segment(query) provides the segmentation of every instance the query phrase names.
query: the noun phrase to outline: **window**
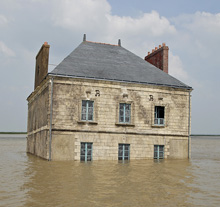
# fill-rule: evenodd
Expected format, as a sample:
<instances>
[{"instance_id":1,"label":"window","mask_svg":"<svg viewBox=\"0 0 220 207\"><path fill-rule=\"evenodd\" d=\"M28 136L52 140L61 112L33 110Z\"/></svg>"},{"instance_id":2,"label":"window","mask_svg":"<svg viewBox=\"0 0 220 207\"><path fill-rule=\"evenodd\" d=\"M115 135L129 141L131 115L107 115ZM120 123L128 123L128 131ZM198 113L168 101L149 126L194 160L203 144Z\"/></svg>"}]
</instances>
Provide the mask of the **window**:
<instances>
[{"instance_id":1,"label":"window","mask_svg":"<svg viewBox=\"0 0 220 207\"><path fill-rule=\"evenodd\" d=\"M121 103L120 103L119 112L119 122L122 123L130 123L131 106L131 104Z\"/></svg>"},{"instance_id":2,"label":"window","mask_svg":"<svg viewBox=\"0 0 220 207\"><path fill-rule=\"evenodd\" d=\"M154 125L164 125L164 113L165 115L164 111L164 107L162 106L155 106L155 112L154 121Z\"/></svg>"},{"instance_id":3,"label":"window","mask_svg":"<svg viewBox=\"0 0 220 207\"><path fill-rule=\"evenodd\" d=\"M88 143L82 142L81 145L80 160L81 161L92 161L92 145L93 145L92 143Z\"/></svg>"},{"instance_id":4,"label":"window","mask_svg":"<svg viewBox=\"0 0 220 207\"><path fill-rule=\"evenodd\" d=\"M93 121L93 112L94 102L92 101L86 100L82 100L82 109L81 116L81 120L86 121Z\"/></svg>"},{"instance_id":5,"label":"window","mask_svg":"<svg viewBox=\"0 0 220 207\"><path fill-rule=\"evenodd\" d=\"M119 144L118 153L118 160L129 160L130 158L130 144Z\"/></svg>"},{"instance_id":6,"label":"window","mask_svg":"<svg viewBox=\"0 0 220 207\"><path fill-rule=\"evenodd\" d=\"M164 157L164 145L154 145L154 159L163 159Z\"/></svg>"}]
</instances>

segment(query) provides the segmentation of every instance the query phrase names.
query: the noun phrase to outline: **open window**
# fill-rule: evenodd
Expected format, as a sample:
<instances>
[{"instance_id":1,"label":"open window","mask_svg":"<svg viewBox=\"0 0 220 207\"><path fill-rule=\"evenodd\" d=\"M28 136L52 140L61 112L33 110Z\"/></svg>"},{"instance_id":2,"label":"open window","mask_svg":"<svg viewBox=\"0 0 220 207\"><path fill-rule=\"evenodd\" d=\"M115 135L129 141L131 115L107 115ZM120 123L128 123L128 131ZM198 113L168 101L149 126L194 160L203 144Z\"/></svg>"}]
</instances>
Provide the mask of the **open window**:
<instances>
[{"instance_id":1,"label":"open window","mask_svg":"<svg viewBox=\"0 0 220 207\"><path fill-rule=\"evenodd\" d=\"M165 118L165 107L163 106L155 106L154 119L154 125L163 126L164 126Z\"/></svg>"}]
</instances>

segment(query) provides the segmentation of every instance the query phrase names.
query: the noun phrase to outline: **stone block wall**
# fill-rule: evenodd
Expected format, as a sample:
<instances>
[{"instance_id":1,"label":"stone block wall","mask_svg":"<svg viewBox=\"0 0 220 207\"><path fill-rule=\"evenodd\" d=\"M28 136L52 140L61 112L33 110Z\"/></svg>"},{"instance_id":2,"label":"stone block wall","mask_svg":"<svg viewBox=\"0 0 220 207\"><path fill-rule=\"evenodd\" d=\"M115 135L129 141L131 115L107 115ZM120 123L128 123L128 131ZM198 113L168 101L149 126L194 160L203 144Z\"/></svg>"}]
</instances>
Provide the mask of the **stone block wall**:
<instances>
[{"instance_id":1,"label":"stone block wall","mask_svg":"<svg viewBox=\"0 0 220 207\"><path fill-rule=\"evenodd\" d=\"M49 131L47 130L41 130L35 133L29 134L27 138L27 152L43 158L46 159L50 158L49 157L48 150L49 141L48 139Z\"/></svg>"},{"instance_id":2,"label":"stone block wall","mask_svg":"<svg viewBox=\"0 0 220 207\"><path fill-rule=\"evenodd\" d=\"M32 99L28 99L28 127L27 131L28 133L36 130L42 127L47 126L48 122L49 104L49 92L48 85L46 84L44 84L37 93L34 94L31 98Z\"/></svg>"},{"instance_id":3,"label":"stone block wall","mask_svg":"<svg viewBox=\"0 0 220 207\"><path fill-rule=\"evenodd\" d=\"M93 142L93 160L118 160L118 144L130 144L130 159L152 159L153 155L154 145L164 145L164 158L183 159L187 158L189 153L188 149L189 123L189 91L182 89L177 89L150 85L105 81L54 77L53 90L52 131L52 147L51 156L52 160L80 160L80 142ZM49 134L51 90L48 77L32 95L28 99L29 103L28 128L28 136L27 151L38 156L48 159L49 149ZM94 101L94 117L93 121L81 121L81 114L82 100L90 100ZM131 121L128 125L119 123L119 103L127 103L131 104ZM154 112L155 106L165 106L165 122L164 126L154 126ZM39 123L34 125L34 115Z\"/></svg>"},{"instance_id":4,"label":"stone block wall","mask_svg":"<svg viewBox=\"0 0 220 207\"><path fill-rule=\"evenodd\" d=\"M138 84L118 83L88 80L70 79L63 79L61 78L54 81L53 108L53 128L59 130L66 130L99 131L125 133L143 133L156 134L171 135L188 136L189 106L189 92L184 90L165 87L150 86ZM89 122L81 121L81 108L82 100L90 100L94 101L94 118L93 122ZM124 125L119 123L119 103L131 103L131 123ZM155 106L165 106L165 125L161 127L154 126L154 110ZM99 96L96 95L98 90Z\"/></svg>"},{"instance_id":5,"label":"stone block wall","mask_svg":"<svg viewBox=\"0 0 220 207\"><path fill-rule=\"evenodd\" d=\"M118 143L124 143L130 144L130 159L153 159L153 153L154 145L165 145L165 158L179 158L183 159L188 157L188 138L189 104L189 92L185 90L162 87L136 84L77 79L58 78L54 80L54 91L53 98L54 102L53 109L53 122L52 159L59 160L80 160L80 142L93 142L93 160L118 160ZM91 122L81 120L81 108L82 100L90 100L94 101L94 120ZM131 103L131 124L120 124L118 115L119 113L119 103ZM154 110L155 106L165 106L165 126L159 127L154 125Z\"/></svg>"},{"instance_id":6,"label":"stone block wall","mask_svg":"<svg viewBox=\"0 0 220 207\"><path fill-rule=\"evenodd\" d=\"M50 116L49 109L49 98L50 90L48 85L48 81L44 81L41 85L42 86L38 87L27 99L28 101L28 106L27 139L27 148L26 150L27 152L43 158L48 159L49 134L49 120Z\"/></svg>"},{"instance_id":7,"label":"stone block wall","mask_svg":"<svg viewBox=\"0 0 220 207\"><path fill-rule=\"evenodd\" d=\"M52 156L52 160L80 160L80 150L81 142L88 142L93 143L93 147L92 160L118 160L118 144L130 144L130 160L141 159L153 159L154 155L154 145L164 145L164 158L177 159L188 159L188 137L182 137L182 138L171 136L165 136L143 135L121 134L96 133L84 132L53 132Z\"/></svg>"}]
</instances>

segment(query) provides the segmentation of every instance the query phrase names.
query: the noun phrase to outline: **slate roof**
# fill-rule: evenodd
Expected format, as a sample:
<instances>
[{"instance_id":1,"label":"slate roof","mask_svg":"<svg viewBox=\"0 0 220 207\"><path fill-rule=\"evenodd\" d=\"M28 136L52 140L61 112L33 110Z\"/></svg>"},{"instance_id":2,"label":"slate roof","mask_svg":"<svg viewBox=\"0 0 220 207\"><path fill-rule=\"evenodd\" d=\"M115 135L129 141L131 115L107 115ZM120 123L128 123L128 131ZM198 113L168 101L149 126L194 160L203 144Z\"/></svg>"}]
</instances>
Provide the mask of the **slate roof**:
<instances>
[{"instance_id":1,"label":"slate roof","mask_svg":"<svg viewBox=\"0 0 220 207\"><path fill-rule=\"evenodd\" d=\"M162 71L136 55L120 46L84 41L57 66L49 74L61 76L65 76L103 80L119 81L128 82L132 82L146 84L166 86L171 87L178 88L191 89L191 87L186 85L180 81L166 73Z\"/></svg>"}]
</instances>

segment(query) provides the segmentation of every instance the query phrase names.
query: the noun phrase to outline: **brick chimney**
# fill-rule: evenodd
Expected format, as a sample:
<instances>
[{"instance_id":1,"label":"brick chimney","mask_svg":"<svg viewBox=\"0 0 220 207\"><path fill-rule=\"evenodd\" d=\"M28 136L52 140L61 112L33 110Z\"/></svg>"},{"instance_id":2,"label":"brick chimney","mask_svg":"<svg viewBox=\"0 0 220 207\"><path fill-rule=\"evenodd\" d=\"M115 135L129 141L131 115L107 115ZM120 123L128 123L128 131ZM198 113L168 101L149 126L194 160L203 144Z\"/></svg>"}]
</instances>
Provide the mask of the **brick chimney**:
<instances>
[{"instance_id":1,"label":"brick chimney","mask_svg":"<svg viewBox=\"0 0 220 207\"><path fill-rule=\"evenodd\" d=\"M36 61L35 74L35 82L34 89L36 89L40 84L43 79L44 79L48 72L49 53L50 44L49 46L47 42L44 42L44 43L38 53L36 57Z\"/></svg>"},{"instance_id":2,"label":"brick chimney","mask_svg":"<svg viewBox=\"0 0 220 207\"><path fill-rule=\"evenodd\" d=\"M155 49L152 49L152 53L148 52L148 54L145 58L146 61L152 64L163 71L167 73L168 73L168 52L169 50L168 45L167 47L165 43L163 43L162 46L160 44L158 49L158 47L155 47Z\"/></svg>"}]
</instances>

